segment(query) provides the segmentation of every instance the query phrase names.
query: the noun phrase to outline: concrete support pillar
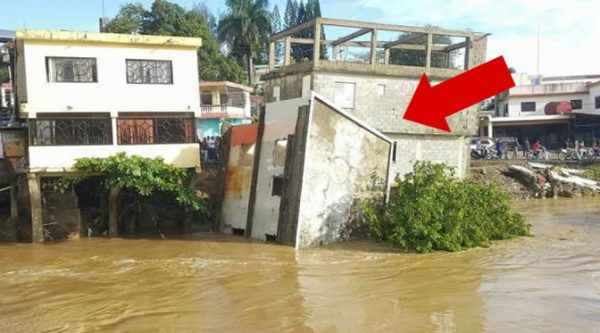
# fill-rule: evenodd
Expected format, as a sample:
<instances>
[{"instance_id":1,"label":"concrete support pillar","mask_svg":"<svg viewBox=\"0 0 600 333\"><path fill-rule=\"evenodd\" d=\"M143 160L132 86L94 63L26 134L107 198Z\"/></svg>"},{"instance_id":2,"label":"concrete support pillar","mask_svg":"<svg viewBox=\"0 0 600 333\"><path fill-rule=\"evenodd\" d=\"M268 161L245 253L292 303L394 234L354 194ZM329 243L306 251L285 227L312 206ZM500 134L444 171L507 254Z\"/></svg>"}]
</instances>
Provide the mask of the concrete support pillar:
<instances>
[{"instance_id":1,"label":"concrete support pillar","mask_svg":"<svg viewBox=\"0 0 600 333\"><path fill-rule=\"evenodd\" d=\"M44 243L43 221L43 217L42 200L40 182L40 178L38 174L33 174L31 173L27 175L30 200L31 214L32 240L33 243Z\"/></svg>"},{"instance_id":2,"label":"concrete support pillar","mask_svg":"<svg viewBox=\"0 0 600 333\"><path fill-rule=\"evenodd\" d=\"M10 216L14 218L19 216L18 215L18 198L17 194L18 190L16 182L12 182L14 183L11 183L10 196Z\"/></svg>"},{"instance_id":3,"label":"concrete support pillar","mask_svg":"<svg viewBox=\"0 0 600 333\"><path fill-rule=\"evenodd\" d=\"M271 41L269 44L269 64L268 62L269 71L273 71L274 70L275 58L275 42Z\"/></svg>"},{"instance_id":4,"label":"concrete support pillar","mask_svg":"<svg viewBox=\"0 0 600 333\"><path fill-rule=\"evenodd\" d=\"M321 55L320 51L321 43L321 21L318 19L315 20L314 31L314 42L313 59L313 63L316 64L320 59L320 55Z\"/></svg>"},{"instance_id":5,"label":"concrete support pillar","mask_svg":"<svg viewBox=\"0 0 600 333\"><path fill-rule=\"evenodd\" d=\"M426 51L426 62L425 66L426 70L426 74L430 74L431 63L432 53L432 47L433 43L432 39L433 35L430 33L427 34Z\"/></svg>"},{"instance_id":6,"label":"concrete support pillar","mask_svg":"<svg viewBox=\"0 0 600 333\"><path fill-rule=\"evenodd\" d=\"M118 222L119 208L119 200L121 189L118 187L112 187L109 192L109 236L112 237L118 236L119 232Z\"/></svg>"},{"instance_id":7,"label":"concrete support pillar","mask_svg":"<svg viewBox=\"0 0 600 333\"><path fill-rule=\"evenodd\" d=\"M377 63L377 44L378 46L377 30L372 28L371 33L371 45L370 62L373 68Z\"/></svg>"},{"instance_id":8,"label":"concrete support pillar","mask_svg":"<svg viewBox=\"0 0 600 333\"><path fill-rule=\"evenodd\" d=\"M465 47L465 54L464 65L464 69L467 70L470 68L470 54L471 42L471 38L467 37L465 41L466 46Z\"/></svg>"},{"instance_id":9,"label":"concrete support pillar","mask_svg":"<svg viewBox=\"0 0 600 333\"><path fill-rule=\"evenodd\" d=\"M332 49L332 57L334 61L338 61L339 53L339 46L333 46Z\"/></svg>"},{"instance_id":10,"label":"concrete support pillar","mask_svg":"<svg viewBox=\"0 0 600 333\"><path fill-rule=\"evenodd\" d=\"M2 107L6 107L7 105L5 103L6 100L5 89L0 89L0 106Z\"/></svg>"},{"instance_id":11,"label":"concrete support pillar","mask_svg":"<svg viewBox=\"0 0 600 333\"><path fill-rule=\"evenodd\" d=\"M488 136L489 138L493 138L493 128L492 124L491 117L488 117L487 119L488 123L487 128L488 126Z\"/></svg>"},{"instance_id":12,"label":"concrete support pillar","mask_svg":"<svg viewBox=\"0 0 600 333\"><path fill-rule=\"evenodd\" d=\"M388 48L387 47L384 51L384 63L385 65L389 65L390 55L390 49Z\"/></svg>"},{"instance_id":13,"label":"concrete support pillar","mask_svg":"<svg viewBox=\"0 0 600 333\"><path fill-rule=\"evenodd\" d=\"M291 36L287 36L285 39L285 47L284 62L284 66L286 66L290 65L291 61Z\"/></svg>"},{"instance_id":14,"label":"concrete support pillar","mask_svg":"<svg viewBox=\"0 0 600 333\"><path fill-rule=\"evenodd\" d=\"M113 146L116 146L118 143L118 132L117 115L114 115L114 118L111 114L111 118L112 136L112 142Z\"/></svg>"}]
</instances>

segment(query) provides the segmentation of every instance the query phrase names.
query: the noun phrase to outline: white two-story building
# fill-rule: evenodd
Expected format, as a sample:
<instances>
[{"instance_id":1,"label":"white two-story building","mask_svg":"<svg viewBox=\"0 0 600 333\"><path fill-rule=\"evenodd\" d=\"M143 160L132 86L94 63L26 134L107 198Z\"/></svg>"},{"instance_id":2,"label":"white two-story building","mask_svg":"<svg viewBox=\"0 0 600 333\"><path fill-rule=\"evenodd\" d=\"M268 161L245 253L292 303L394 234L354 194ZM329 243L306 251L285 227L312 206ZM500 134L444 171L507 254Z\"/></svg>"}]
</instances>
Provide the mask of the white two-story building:
<instances>
[{"instance_id":1,"label":"white two-story building","mask_svg":"<svg viewBox=\"0 0 600 333\"><path fill-rule=\"evenodd\" d=\"M40 182L44 179L72 171L76 159L86 157L107 157L121 152L150 158L161 157L166 162L182 168L200 169L199 146L196 137L195 120L201 116L198 71L197 50L201 45L201 39L163 36L150 36L63 31L17 30L15 45L16 50L15 93L20 117L27 121L29 137L27 153L28 169L28 183L31 211L32 238L34 242L43 241L42 214L49 207L42 207ZM112 213L108 232L113 235L118 234L117 215ZM73 210L76 221L79 213L75 203ZM116 202L111 193L111 205Z\"/></svg>"}]
</instances>

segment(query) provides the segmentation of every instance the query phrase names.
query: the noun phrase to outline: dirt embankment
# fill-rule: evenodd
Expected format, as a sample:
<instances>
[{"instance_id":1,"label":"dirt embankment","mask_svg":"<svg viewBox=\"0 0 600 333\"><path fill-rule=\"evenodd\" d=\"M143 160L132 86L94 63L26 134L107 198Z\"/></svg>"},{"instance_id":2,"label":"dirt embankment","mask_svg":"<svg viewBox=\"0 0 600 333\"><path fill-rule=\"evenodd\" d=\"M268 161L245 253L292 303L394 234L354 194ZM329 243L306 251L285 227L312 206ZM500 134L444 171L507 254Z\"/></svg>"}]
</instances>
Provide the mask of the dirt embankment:
<instances>
[{"instance_id":1,"label":"dirt embankment","mask_svg":"<svg viewBox=\"0 0 600 333\"><path fill-rule=\"evenodd\" d=\"M590 174L589 170L535 163L526 163L524 164L506 164L472 167L469 178L477 183L489 185L496 185L503 189L516 199L525 199L549 197L559 197L574 198L588 196L594 196L600 194L600 182L588 177Z\"/></svg>"}]
</instances>

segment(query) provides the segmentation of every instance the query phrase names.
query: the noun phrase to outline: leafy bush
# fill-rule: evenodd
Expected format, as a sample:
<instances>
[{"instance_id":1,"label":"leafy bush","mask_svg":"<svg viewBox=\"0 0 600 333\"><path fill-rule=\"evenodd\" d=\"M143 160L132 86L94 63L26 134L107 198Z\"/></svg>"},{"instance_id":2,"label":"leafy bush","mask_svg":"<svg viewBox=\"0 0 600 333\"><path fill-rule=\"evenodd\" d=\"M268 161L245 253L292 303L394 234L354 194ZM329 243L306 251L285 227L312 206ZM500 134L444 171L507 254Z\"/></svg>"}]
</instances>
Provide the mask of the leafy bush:
<instances>
[{"instance_id":1,"label":"leafy bush","mask_svg":"<svg viewBox=\"0 0 600 333\"><path fill-rule=\"evenodd\" d=\"M389 203L385 204L369 202L364 203L362 208L373 234L379 239L396 247L422 252L430 252L434 250L457 251L479 246L487 246L492 240L501 240L530 234L530 227L519 214L511 212L508 195L494 186L485 186L469 181L458 181L453 178L453 170L445 165L426 163L416 163L412 173L407 174L404 180L397 179L398 187L392 190Z\"/></svg>"},{"instance_id":2,"label":"leafy bush","mask_svg":"<svg viewBox=\"0 0 600 333\"><path fill-rule=\"evenodd\" d=\"M583 176L594 180L596 181L600 181L600 167L592 167L588 168L584 171Z\"/></svg>"}]
</instances>

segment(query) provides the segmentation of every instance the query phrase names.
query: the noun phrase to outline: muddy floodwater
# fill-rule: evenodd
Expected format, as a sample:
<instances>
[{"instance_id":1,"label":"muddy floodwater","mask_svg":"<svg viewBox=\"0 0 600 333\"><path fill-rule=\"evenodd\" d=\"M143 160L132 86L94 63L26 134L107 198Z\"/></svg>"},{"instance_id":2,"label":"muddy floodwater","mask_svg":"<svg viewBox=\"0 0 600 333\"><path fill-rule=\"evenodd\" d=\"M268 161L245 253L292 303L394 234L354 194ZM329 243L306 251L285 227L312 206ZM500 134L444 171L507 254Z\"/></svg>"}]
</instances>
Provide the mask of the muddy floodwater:
<instances>
[{"instance_id":1,"label":"muddy floodwater","mask_svg":"<svg viewBox=\"0 0 600 333\"><path fill-rule=\"evenodd\" d=\"M127 332L381 332L583 332L600 331L600 200L559 201L547 200L522 202L514 204L533 226L535 237L503 242L486 249L477 249L460 253L405 254L382 251L376 243L352 242L325 248L296 252L288 247L248 242L241 238L208 237L176 239L84 239L49 245L0 245L0 332L77 332L88 331Z\"/></svg>"}]
</instances>

